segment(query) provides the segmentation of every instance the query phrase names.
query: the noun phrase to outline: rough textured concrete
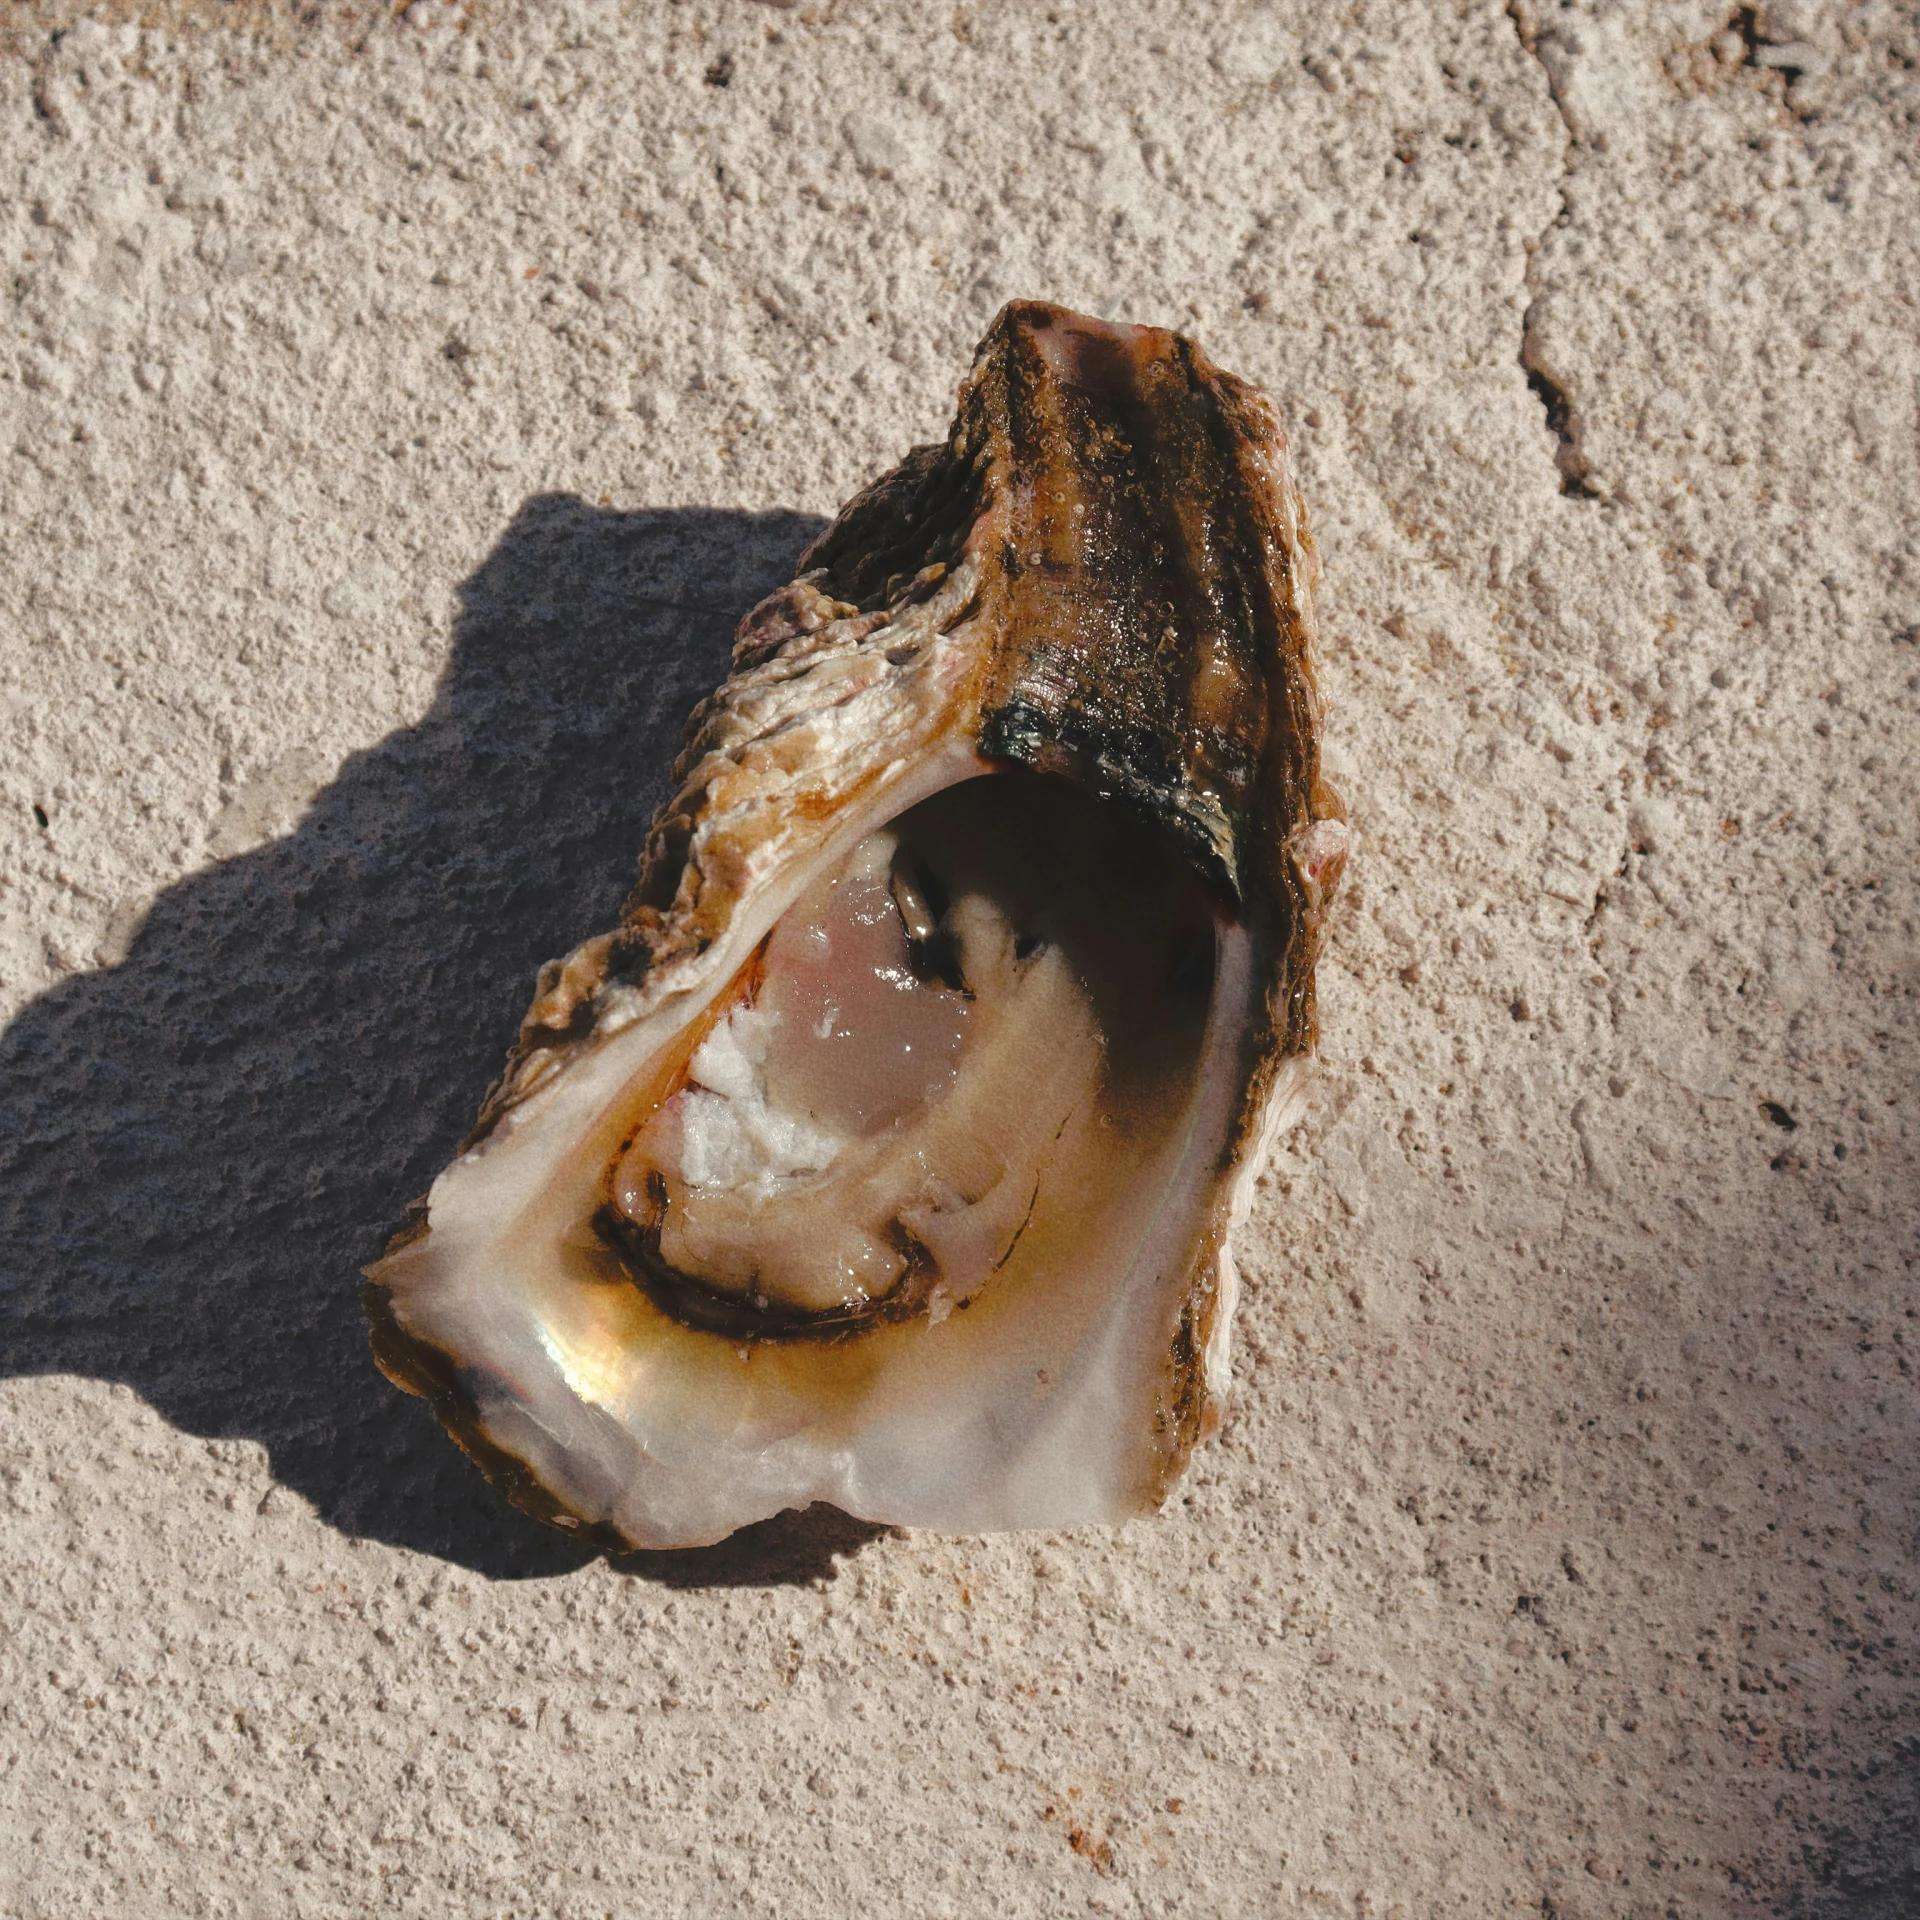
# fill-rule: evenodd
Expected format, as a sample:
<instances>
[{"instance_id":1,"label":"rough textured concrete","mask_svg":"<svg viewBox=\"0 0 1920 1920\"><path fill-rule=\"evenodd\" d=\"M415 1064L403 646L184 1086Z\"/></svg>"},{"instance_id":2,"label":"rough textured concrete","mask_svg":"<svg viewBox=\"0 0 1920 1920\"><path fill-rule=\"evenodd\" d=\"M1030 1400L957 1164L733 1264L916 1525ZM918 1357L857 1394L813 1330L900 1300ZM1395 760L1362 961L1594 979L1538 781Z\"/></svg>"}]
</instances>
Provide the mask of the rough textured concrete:
<instances>
[{"instance_id":1,"label":"rough textured concrete","mask_svg":"<svg viewBox=\"0 0 1920 1920\"><path fill-rule=\"evenodd\" d=\"M1920 18L1911 5L1160 4L420 5L404 15L175 7L147 29L51 4L16 9L0 70L0 230L9 294L0 360L0 1264L0 1913L461 1914L1905 1915L1920 1905L1920 1408L1915 1395L1916 690L1920 688ZM541 960L604 922L624 890L684 710L718 671L730 625L851 487L942 426L974 337L1010 294L1183 326L1281 399L1324 546L1333 757L1361 837L1330 947L1321 1094L1261 1188L1229 1428L1157 1522L1034 1540L879 1535L816 1513L709 1552L607 1565L513 1518L365 1359L354 1275L465 1127Z\"/></svg>"}]
</instances>

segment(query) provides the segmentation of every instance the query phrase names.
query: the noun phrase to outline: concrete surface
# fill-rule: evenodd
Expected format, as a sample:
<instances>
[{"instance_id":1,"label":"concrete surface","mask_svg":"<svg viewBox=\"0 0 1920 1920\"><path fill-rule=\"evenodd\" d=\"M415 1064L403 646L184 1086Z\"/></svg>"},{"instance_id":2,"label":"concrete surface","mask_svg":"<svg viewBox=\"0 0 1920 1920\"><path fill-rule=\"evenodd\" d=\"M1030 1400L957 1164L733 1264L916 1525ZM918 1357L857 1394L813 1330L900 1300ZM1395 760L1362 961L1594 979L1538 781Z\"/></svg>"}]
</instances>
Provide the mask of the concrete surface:
<instances>
[{"instance_id":1,"label":"concrete surface","mask_svg":"<svg viewBox=\"0 0 1920 1920\"><path fill-rule=\"evenodd\" d=\"M62 1914L1890 1916L1920 1909L1920 1409L1915 1392L1916 689L1920 689L1920 16L1910 4L1449 4L703 4L99 9L15 6L0 55L0 740L0 1358L0 1913ZM1323 543L1333 758L1361 838L1325 967L1322 1090L1261 1188L1229 1426L1164 1517L1117 1531L985 1541L881 1534L815 1513L706 1552L607 1565L515 1520L365 1358L355 1274L465 1128L541 961L604 922L624 890L685 709L719 671L729 626L851 488L943 425L973 339L1012 294L1185 327L1280 398Z\"/></svg>"}]
</instances>

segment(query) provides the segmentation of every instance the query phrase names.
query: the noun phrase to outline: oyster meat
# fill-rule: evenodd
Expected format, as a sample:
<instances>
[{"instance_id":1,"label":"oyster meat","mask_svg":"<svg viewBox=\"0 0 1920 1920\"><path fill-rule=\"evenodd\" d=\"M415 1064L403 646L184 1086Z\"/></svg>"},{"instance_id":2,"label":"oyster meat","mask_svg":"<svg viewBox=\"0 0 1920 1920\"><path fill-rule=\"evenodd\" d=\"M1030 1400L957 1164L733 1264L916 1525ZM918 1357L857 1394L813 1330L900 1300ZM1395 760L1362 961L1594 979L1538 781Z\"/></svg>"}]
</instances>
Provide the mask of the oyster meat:
<instances>
[{"instance_id":1,"label":"oyster meat","mask_svg":"<svg viewBox=\"0 0 1920 1920\"><path fill-rule=\"evenodd\" d=\"M1313 957L1347 836L1319 767L1309 540L1271 404L1181 336L1021 302L1001 312L978 350L951 433L860 493L738 631L731 677L696 712L624 920L544 972L515 1050L467 1145L368 1278L375 1353L522 1507L613 1548L695 1545L813 1500L874 1521L968 1531L1112 1520L1155 1508L1218 1413L1237 1286L1230 1243L1268 1139L1296 1109L1314 1036Z\"/></svg>"}]
</instances>

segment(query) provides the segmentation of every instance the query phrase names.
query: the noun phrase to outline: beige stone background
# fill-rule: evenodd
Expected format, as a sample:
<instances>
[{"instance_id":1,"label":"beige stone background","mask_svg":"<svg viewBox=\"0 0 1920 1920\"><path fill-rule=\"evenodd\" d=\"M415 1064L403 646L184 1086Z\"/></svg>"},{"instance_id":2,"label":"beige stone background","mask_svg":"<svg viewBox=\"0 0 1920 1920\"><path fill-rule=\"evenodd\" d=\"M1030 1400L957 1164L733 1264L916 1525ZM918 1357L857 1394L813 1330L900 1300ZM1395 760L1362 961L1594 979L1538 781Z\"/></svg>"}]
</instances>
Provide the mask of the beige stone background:
<instances>
[{"instance_id":1,"label":"beige stone background","mask_svg":"<svg viewBox=\"0 0 1920 1920\"><path fill-rule=\"evenodd\" d=\"M0 59L0 1270L0 1914L475 1915L1900 1916L1920 1911L1920 1404L1916 1404L1916 709L1920 664L1920 15L1911 4L1435 0L1270 6L1016 1L97 8L11 9ZM1183 327L1278 396L1322 541L1331 756L1360 836L1324 970L1321 1089L1260 1187L1228 1427L1161 1518L1115 1530L977 1540L881 1533L816 1513L696 1554L596 1561L510 1514L365 1358L355 1276L460 1134L504 1050L538 962L607 921L625 888L685 710L719 672L730 626L853 486L942 428L974 339L1009 295Z\"/></svg>"}]
</instances>

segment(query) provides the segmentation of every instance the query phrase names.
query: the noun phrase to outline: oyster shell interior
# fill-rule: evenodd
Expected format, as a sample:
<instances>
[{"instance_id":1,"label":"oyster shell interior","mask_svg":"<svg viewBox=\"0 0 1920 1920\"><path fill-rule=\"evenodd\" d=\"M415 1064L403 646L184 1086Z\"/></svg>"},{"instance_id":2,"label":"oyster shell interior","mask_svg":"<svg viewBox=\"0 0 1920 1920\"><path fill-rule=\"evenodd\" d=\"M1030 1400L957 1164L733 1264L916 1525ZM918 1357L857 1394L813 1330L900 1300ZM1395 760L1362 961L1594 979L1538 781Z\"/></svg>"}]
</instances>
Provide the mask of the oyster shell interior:
<instances>
[{"instance_id":1,"label":"oyster shell interior","mask_svg":"<svg viewBox=\"0 0 1920 1920\"><path fill-rule=\"evenodd\" d=\"M623 1540L694 1543L811 1499L956 1529L1051 1523L1151 1505L1153 1461L1130 1432L1167 1368L1167 1275L1190 1261L1198 1203L1231 1126L1229 1059L1247 1019L1244 944L1185 859L1124 809L1100 804L1063 779L1009 768L951 784L856 841L808 882L663 1052L633 1030L512 1114L435 1186L432 1241L391 1253L381 1278L413 1286L417 1313L464 1274L485 1272L489 1299L438 1302L478 1327L467 1355L487 1423L572 1511L627 1488L613 1522Z\"/></svg>"}]
</instances>

